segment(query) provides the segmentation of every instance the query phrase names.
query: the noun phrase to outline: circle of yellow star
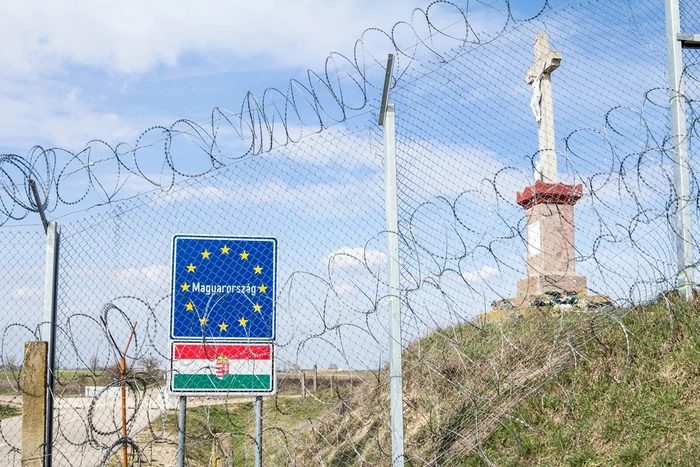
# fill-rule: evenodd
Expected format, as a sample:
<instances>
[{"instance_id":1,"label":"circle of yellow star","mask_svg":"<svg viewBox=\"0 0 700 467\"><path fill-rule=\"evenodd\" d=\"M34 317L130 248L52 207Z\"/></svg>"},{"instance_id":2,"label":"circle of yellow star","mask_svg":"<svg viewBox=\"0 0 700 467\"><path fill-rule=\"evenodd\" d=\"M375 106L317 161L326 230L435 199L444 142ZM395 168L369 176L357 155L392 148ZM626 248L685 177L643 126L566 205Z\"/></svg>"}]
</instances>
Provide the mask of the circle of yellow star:
<instances>
[{"instance_id":1,"label":"circle of yellow star","mask_svg":"<svg viewBox=\"0 0 700 467\"><path fill-rule=\"evenodd\" d=\"M204 259L209 259L210 253L209 251L205 249L201 254L203 258Z\"/></svg>"},{"instance_id":2,"label":"circle of yellow star","mask_svg":"<svg viewBox=\"0 0 700 467\"><path fill-rule=\"evenodd\" d=\"M224 254L228 255L230 250L230 248L225 245L221 250L222 254Z\"/></svg>"},{"instance_id":3,"label":"circle of yellow star","mask_svg":"<svg viewBox=\"0 0 700 467\"><path fill-rule=\"evenodd\" d=\"M239 321L239 325L245 327L248 321L243 316L242 318L237 321Z\"/></svg>"},{"instance_id":4,"label":"circle of yellow star","mask_svg":"<svg viewBox=\"0 0 700 467\"><path fill-rule=\"evenodd\" d=\"M260 312L262 307L261 306L259 303L256 303L253 307L255 312Z\"/></svg>"},{"instance_id":5,"label":"circle of yellow star","mask_svg":"<svg viewBox=\"0 0 700 467\"><path fill-rule=\"evenodd\" d=\"M189 264L187 267L187 271L190 272L194 272L196 268L197 267L192 264Z\"/></svg>"},{"instance_id":6,"label":"circle of yellow star","mask_svg":"<svg viewBox=\"0 0 700 467\"><path fill-rule=\"evenodd\" d=\"M240 256L242 260L247 260L249 255L246 251L242 251L244 252L240 253Z\"/></svg>"},{"instance_id":7,"label":"circle of yellow star","mask_svg":"<svg viewBox=\"0 0 700 467\"><path fill-rule=\"evenodd\" d=\"M190 286L186 282L181 285L182 292L183 291L189 291Z\"/></svg>"},{"instance_id":8,"label":"circle of yellow star","mask_svg":"<svg viewBox=\"0 0 700 467\"><path fill-rule=\"evenodd\" d=\"M185 305L187 311L192 311L194 310L194 306L192 302L191 301Z\"/></svg>"},{"instance_id":9,"label":"circle of yellow star","mask_svg":"<svg viewBox=\"0 0 700 467\"><path fill-rule=\"evenodd\" d=\"M267 288L268 287L263 284L259 286L258 285L259 292L262 293L266 293Z\"/></svg>"},{"instance_id":10,"label":"circle of yellow star","mask_svg":"<svg viewBox=\"0 0 700 467\"><path fill-rule=\"evenodd\" d=\"M258 265L254 268L255 274L260 274L262 270L262 268Z\"/></svg>"},{"instance_id":11,"label":"circle of yellow star","mask_svg":"<svg viewBox=\"0 0 700 467\"><path fill-rule=\"evenodd\" d=\"M199 321L202 326L205 326L206 325L208 320L206 319L208 318L204 317L199 320Z\"/></svg>"},{"instance_id":12,"label":"circle of yellow star","mask_svg":"<svg viewBox=\"0 0 700 467\"><path fill-rule=\"evenodd\" d=\"M228 326L226 323L222 323L219 325L220 331L226 331Z\"/></svg>"}]
</instances>

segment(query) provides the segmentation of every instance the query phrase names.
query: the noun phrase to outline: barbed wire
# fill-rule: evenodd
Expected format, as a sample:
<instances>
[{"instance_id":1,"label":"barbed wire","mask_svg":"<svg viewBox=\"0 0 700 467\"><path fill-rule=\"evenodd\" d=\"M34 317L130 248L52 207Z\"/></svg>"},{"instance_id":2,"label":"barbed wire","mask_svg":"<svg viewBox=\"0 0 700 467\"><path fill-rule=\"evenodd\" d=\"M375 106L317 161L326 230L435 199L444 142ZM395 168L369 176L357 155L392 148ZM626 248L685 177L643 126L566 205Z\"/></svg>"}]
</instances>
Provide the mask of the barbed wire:
<instances>
[{"instance_id":1,"label":"barbed wire","mask_svg":"<svg viewBox=\"0 0 700 467\"><path fill-rule=\"evenodd\" d=\"M28 212L38 212L27 181L36 180L41 190L41 208L51 213L60 205L74 206L88 201L91 194L98 198L89 201L90 206L110 203L116 200L131 177L136 177L161 190L170 191L178 180L206 175L239 160L269 152L297 142L303 137L305 128L312 134L351 118L350 114L365 109L382 85L385 56L375 57L367 44L373 34L383 37L389 46L381 52L391 51L396 54L396 70L391 87L399 86L406 71L417 63L442 63L472 47L485 45L502 34L512 24L537 18L551 8L549 0L542 0L537 12L530 17L520 18L514 14L509 0L497 0L489 3L475 2L476 8L466 2L463 8L451 1L439 0L431 3L424 9L413 9L410 22L398 21L388 32L375 28L365 30L355 44L352 59L334 52L326 59L322 76L308 69L306 83L292 78L284 92L276 88L266 88L259 100L250 92L245 95L237 114L216 106L212 111L211 119L205 124L182 118L167 126L154 126L145 130L132 145L125 142L113 144L97 139L89 141L82 150L75 152L68 149L33 147L26 156L11 154L0 154L0 172L3 181L0 202L1 225L24 219ZM485 8L496 11L505 11L502 25L490 34L476 32L469 22L469 15ZM186 139L205 157L194 166L174 157L174 146L178 143L177 136ZM443 13L439 8L448 9L461 19L440 28L430 16ZM398 36L405 27L411 32L412 42L403 46ZM459 36L446 31L459 24L465 26ZM441 49L433 43L437 38L448 41ZM158 156L151 151L162 146L162 155ZM156 173L150 173L147 167L161 167ZM62 183L70 186L66 191L60 188ZM100 175L106 166L108 177ZM299 134L293 134L291 129L299 129ZM77 180L81 184L78 188L73 184Z\"/></svg>"}]
</instances>

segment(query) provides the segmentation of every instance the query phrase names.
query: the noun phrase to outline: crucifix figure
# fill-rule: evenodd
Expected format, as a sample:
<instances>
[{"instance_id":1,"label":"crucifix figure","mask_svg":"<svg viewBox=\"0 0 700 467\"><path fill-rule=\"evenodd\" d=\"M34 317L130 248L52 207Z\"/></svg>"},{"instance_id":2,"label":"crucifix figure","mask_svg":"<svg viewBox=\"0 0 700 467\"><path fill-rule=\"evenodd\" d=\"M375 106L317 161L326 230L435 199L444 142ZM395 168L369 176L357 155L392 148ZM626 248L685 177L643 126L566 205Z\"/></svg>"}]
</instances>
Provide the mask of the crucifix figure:
<instances>
[{"instance_id":1,"label":"crucifix figure","mask_svg":"<svg viewBox=\"0 0 700 467\"><path fill-rule=\"evenodd\" d=\"M551 73L559 67L562 58L560 53L549 49L549 37L544 33L537 33L534 44L534 64L528 69L525 79L527 83L533 86L532 98L530 104L538 124L539 156L539 173L543 182L558 183L557 168L557 160L555 148L555 139L553 105L552 94Z\"/></svg>"}]
</instances>

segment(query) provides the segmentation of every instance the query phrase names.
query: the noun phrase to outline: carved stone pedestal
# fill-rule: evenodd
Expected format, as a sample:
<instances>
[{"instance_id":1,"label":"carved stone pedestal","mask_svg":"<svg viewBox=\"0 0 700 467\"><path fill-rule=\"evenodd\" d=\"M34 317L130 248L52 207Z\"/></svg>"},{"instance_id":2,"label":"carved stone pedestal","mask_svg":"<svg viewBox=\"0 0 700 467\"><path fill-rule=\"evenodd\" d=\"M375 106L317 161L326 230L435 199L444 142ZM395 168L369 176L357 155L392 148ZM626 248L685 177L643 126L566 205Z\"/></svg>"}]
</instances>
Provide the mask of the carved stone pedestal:
<instances>
[{"instance_id":1,"label":"carved stone pedestal","mask_svg":"<svg viewBox=\"0 0 700 467\"><path fill-rule=\"evenodd\" d=\"M572 303L582 300L600 304L608 301L607 297L587 296L587 278L576 273L574 226L574 205L582 196L582 185L569 185L561 183L548 183L538 180L534 185L526 187L523 191L517 193L517 202L526 210L527 222L526 236L527 242L527 276L517 282L517 296L493 303L493 312L480 316L487 321L497 321L511 312L521 311L552 303Z\"/></svg>"},{"instance_id":2,"label":"carved stone pedestal","mask_svg":"<svg viewBox=\"0 0 700 467\"><path fill-rule=\"evenodd\" d=\"M534 297L540 296L548 292L586 294L587 288L586 278L575 273L574 205L582 196L582 185L573 186L560 183L552 184L539 181L517 194L517 202L525 209L527 217L527 277L517 283L517 297L511 300L514 306L530 305Z\"/></svg>"}]
</instances>

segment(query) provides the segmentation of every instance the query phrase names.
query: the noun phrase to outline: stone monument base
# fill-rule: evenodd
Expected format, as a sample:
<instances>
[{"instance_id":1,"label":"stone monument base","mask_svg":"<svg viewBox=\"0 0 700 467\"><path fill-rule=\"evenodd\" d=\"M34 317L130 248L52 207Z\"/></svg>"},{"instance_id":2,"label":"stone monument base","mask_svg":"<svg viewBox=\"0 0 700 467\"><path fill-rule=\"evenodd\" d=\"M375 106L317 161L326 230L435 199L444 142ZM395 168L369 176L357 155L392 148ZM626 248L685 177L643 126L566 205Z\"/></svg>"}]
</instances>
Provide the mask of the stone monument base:
<instances>
[{"instance_id":1,"label":"stone monument base","mask_svg":"<svg viewBox=\"0 0 700 467\"><path fill-rule=\"evenodd\" d=\"M503 300L493 303L492 311L477 315L475 321L482 324L487 323L495 324L508 319L513 319L526 317L558 310L569 309L573 311L580 311L589 310L605 306L611 306L612 303L609 297L600 295L587 295L583 297L565 297L563 301L572 303L555 303L550 295L535 296L533 301L538 305L516 307L511 304L511 299Z\"/></svg>"},{"instance_id":2,"label":"stone monument base","mask_svg":"<svg viewBox=\"0 0 700 467\"><path fill-rule=\"evenodd\" d=\"M610 297L604 296L587 294L587 281L585 277L574 273L551 274L524 278L517 283L517 297L492 302L492 311L476 316L477 321L484 323L496 323L506 319L523 317L549 310L569 308L575 310L586 310L603 306L611 305Z\"/></svg>"},{"instance_id":3,"label":"stone monument base","mask_svg":"<svg viewBox=\"0 0 700 467\"><path fill-rule=\"evenodd\" d=\"M538 275L533 277L529 277L519 280L517 284L517 296L511 300L515 306L520 306L529 304L535 297L543 295L549 292L555 292L562 295L569 294L586 295L587 289L587 281L585 277L574 273L555 273L548 275Z\"/></svg>"}]
</instances>

